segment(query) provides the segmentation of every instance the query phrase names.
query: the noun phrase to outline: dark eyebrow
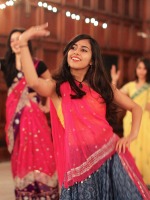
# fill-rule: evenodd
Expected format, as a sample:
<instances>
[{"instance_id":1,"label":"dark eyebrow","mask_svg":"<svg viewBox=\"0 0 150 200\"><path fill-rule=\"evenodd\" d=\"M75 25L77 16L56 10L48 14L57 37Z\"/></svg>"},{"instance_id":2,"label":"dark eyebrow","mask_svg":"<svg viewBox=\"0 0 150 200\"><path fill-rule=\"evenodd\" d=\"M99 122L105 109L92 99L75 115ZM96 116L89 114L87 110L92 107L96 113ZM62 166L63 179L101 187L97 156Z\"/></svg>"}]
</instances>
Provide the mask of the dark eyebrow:
<instances>
[{"instance_id":1,"label":"dark eyebrow","mask_svg":"<svg viewBox=\"0 0 150 200\"><path fill-rule=\"evenodd\" d=\"M81 47L88 48L90 51L89 47L85 46L83 46Z\"/></svg>"},{"instance_id":2,"label":"dark eyebrow","mask_svg":"<svg viewBox=\"0 0 150 200\"><path fill-rule=\"evenodd\" d=\"M90 48L86 46L85 47L84 45L80 47L85 48L86 48L90 50ZM74 45L77 46L76 42L75 44L74 42L73 47Z\"/></svg>"}]
</instances>

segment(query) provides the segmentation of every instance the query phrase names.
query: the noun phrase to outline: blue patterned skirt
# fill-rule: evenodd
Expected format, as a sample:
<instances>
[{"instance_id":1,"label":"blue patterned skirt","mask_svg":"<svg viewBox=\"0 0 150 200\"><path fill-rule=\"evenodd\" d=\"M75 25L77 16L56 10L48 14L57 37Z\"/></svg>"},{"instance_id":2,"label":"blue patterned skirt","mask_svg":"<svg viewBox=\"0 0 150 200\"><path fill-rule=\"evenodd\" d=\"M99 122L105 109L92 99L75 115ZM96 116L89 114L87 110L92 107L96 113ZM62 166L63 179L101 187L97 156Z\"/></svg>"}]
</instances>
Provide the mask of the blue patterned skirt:
<instances>
[{"instance_id":1,"label":"blue patterned skirt","mask_svg":"<svg viewBox=\"0 0 150 200\"><path fill-rule=\"evenodd\" d=\"M111 158L106 161L100 168L87 179L82 182L75 184L72 186L66 189L67 188L62 187L60 200L141 200L143 199L140 193L135 185L124 168L122 164L118 155L119 154L114 154Z\"/></svg>"}]
</instances>

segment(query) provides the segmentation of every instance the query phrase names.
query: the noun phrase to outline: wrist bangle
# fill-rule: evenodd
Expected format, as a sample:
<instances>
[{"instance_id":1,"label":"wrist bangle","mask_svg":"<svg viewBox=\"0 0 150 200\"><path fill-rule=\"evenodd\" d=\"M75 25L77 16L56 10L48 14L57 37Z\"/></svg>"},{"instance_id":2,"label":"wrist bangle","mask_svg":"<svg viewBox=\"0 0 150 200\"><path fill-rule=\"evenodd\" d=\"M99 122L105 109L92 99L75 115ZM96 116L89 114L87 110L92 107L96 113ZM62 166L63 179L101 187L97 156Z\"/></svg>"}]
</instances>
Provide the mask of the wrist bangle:
<instances>
[{"instance_id":1,"label":"wrist bangle","mask_svg":"<svg viewBox=\"0 0 150 200\"><path fill-rule=\"evenodd\" d=\"M21 48L28 47L28 44L24 44L22 45L18 46Z\"/></svg>"}]
</instances>

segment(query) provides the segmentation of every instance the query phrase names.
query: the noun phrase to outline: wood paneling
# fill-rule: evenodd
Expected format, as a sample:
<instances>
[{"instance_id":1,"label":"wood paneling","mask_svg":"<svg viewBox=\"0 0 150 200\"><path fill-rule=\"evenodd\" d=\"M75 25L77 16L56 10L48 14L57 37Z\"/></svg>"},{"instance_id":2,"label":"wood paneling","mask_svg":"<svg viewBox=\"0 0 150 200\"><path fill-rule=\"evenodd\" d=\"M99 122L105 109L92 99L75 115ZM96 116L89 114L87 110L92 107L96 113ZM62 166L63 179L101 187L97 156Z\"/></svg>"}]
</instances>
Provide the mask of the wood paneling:
<instances>
[{"instance_id":1,"label":"wood paneling","mask_svg":"<svg viewBox=\"0 0 150 200\"><path fill-rule=\"evenodd\" d=\"M82 22L82 26L81 33L87 34L91 34L92 28L93 25L91 24L86 24L83 20Z\"/></svg>"},{"instance_id":2,"label":"wood paneling","mask_svg":"<svg viewBox=\"0 0 150 200\"><path fill-rule=\"evenodd\" d=\"M109 39L109 45L111 48L118 49L120 44L119 45L119 40L118 40L120 35L119 34L119 29L117 27L120 25L118 24L112 23L108 26L110 27L109 36L108 41Z\"/></svg>"},{"instance_id":3,"label":"wood paneling","mask_svg":"<svg viewBox=\"0 0 150 200\"><path fill-rule=\"evenodd\" d=\"M73 6L77 5L78 1L79 0L65 0L65 4L68 5L72 5Z\"/></svg>"},{"instance_id":4,"label":"wood paneling","mask_svg":"<svg viewBox=\"0 0 150 200\"><path fill-rule=\"evenodd\" d=\"M12 12L13 14L13 9L12 7L8 7L8 8L4 10L0 10L0 34L8 34L10 30L13 26L13 17Z\"/></svg>"},{"instance_id":5,"label":"wood paneling","mask_svg":"<svg viewBox=\"0 0 150 200\"><path fill-rule=\"evenodd\" d=\"M29 10L27 12L26 7L27 6L21 5L22 6L18 7L19 12L18 13L18 26L20 25L24 27L24 28L28 28L30 23L31 27L33 25L37 25L38 23L37 18L38 20L38 8L31 5Z\"/></svg>"},{"instance_id":6,"label":"wood paneling","mask_svg":"<svg viewBox=\"0 0 150 200\"><path fill-rule=\"evenodd\" d=\"M76 30L77 26L76 28L77 24L76 21L71 19L71 18L66 17L64 20L65 21L64 26L66 27L64 31L65 31L65 39L64 37L65 44L67 42L76 35Z\"/></svg>"},{"instance_id":7,"label":"wood paneling","mask_svg":"<svg viewBox=\"0 0 150 200\"><path fill-rule=\"evenodd\" d=\"M50 70L51 71L55 71L57 68L59 63L58 62L58 51L54 50L52 50L44 49L44 57L43 61L44 59L46 64Z\"/></svg>"},{"instance_id":8,"label":"wood paneling","mask_svg":"<svg viewBox=\"0 0 150 200\"><path fill-rule=\"evenodd\" d=\"M106 39L107 41L107 33L106 35L107 30L102 28L103 27L99 26L97 27L97 31L95 31L95 36L96 34L95 38L96 36L97 40L101 47L102 48L107 46Z\"/></svg>"},{"instance_id":9,"label":"wood paneling","mask_svg":"<svg viewBox=\"0 0 150 200\"><path fill-rule=\"evenodd\" d=\"M58 19L59 21L58 15L59 15L58 13L54 13L49 11L45 9L44 12L44 22L48 22L49 26L50 33L50 37L55 40L57 40L58 34L59 34L58 29Z\"/></svg>"},{"instance_id":10,"label":"wood paneling","mask_svg":"<svg viewBox=\"0 0 150 200\"><path fill-rule=\"evenodd\" d=\"M85 7L89 7L90 9L91 5L91 1L89 0L83 0L82 2L82 6Z\"/></svg>"}]
</instances>

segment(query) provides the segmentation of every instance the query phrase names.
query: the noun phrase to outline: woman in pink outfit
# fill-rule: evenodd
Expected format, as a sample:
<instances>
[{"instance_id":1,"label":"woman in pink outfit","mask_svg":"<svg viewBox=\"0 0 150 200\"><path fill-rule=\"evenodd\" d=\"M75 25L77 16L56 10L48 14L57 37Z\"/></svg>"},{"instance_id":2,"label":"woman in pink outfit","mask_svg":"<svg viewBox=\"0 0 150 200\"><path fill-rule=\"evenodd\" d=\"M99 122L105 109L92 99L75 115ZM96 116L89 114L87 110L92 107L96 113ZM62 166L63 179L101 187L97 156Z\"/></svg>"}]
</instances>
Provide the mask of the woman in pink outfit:
<instances>
[{"instance_id":1,"label":"woman in pink outfit","mask_svg":"<svg viewBox=\"0 0 150 200\"><path fill-rule=\"evenodd\" d=\"M32 89L28 86L24 77L22 66L20 50L19 43L19 36L25 31L21 29L15 29L11 31L8 39L7 50L4 61L3 62L2 67L8 88L8 95L6 103L6 124L5 128L6 132L6 138L8 146L8 149L11 154L11 162L13 178L14 178L16 200L25 199L33 200L40 199L53 199L58 200L58 187L56 169L54 156L54 152L52 140L50 127L48 126L47 119L45 115L41 109L40 103L41 99L39 95ZM39 77L46 79L50 76L49 72L44 62L40 61L36 59L32 59L33 61L34 67ZM32 54L31 43L29 40L28 45L30 53Z\"/></svg>"},{"instance_id":2,"label":"woman in pink outfit","mask_svg":"<svg viewBox=\"0 0 150 200\"><path fill-rule=\"evenodd\" d=\"M77 36L68 43L64 51L64 57L59 72L46 81L38 77L32 59L27 43L30 39L50 35L47 29L48 23L42 25L30 28L20 36L21 60L23 65L23 69L27 83L36 91L40 94L44 96L50 97L50 101L51 121L54 144L56 163L61 191L60 199L65 200L143 200L141 199L150 200L150 194L145 185L131 155L128 150L129 145L138 135L142 113L142 109L128 97L117 90L115 86L110 84L107 78L105 70L103 66L99 44L91 36L83 34ZM132 115L132 125L130 135L127 137L120 138L114 133L109 121L115 115L112 111L114 107L114 103L118 104L127 110L131 111Z\"/></svg>"}]
</instances>

